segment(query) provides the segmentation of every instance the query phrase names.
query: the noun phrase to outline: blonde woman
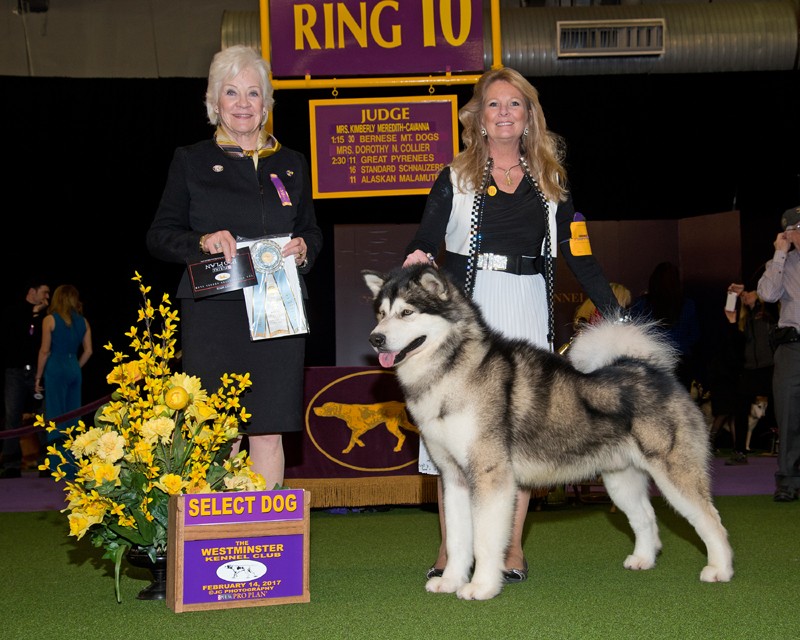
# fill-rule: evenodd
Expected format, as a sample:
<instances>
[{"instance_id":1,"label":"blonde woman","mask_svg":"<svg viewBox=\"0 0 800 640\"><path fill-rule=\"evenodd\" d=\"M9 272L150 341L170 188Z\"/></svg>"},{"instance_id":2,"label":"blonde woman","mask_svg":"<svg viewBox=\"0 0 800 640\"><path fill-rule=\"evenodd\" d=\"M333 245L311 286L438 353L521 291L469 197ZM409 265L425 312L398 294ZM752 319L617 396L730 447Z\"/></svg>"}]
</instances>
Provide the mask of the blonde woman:
<instances>
[{"instance_id":1,"label":"blonde woman","mask_svg":"<svg viewBox=\"0 0 800 640\"><path fill-rule=\"evenodd\" d=\"M430 191L419 228L408 248L404 266L433 260L444 243L445 253L443 268L478 304L488 324L508 337L525 339L546 349L553 347L553 288L556 254L562 255L584 290L603 314L618 314L619 305L589 246L588 237L572 237L572 223L585 230L584 218L575 212L563 163L563 140L548 129L536 89L516 70L503 68L486 71L476 83L471 100L459 111L464 148L440 174ZM513 529L507 552L504 580L511 583L527 580L528 568L522 549L523 528L531 491L520 488L513 509ZM430 579L442 576L448 555L445 517L448 500L439 482L441 544L435 562L425 575ZM419 468L422 473L438 475L437 468L421 442Z\"/></svg>"}]
</instances>

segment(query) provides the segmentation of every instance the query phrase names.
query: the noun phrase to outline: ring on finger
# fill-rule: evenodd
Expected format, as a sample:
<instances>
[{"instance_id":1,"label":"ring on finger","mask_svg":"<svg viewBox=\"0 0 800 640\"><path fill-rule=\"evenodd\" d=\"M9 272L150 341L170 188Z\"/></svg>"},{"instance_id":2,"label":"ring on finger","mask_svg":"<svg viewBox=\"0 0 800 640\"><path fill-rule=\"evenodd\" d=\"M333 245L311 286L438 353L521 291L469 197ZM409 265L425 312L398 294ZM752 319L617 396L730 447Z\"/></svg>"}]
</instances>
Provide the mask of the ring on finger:
<instances>
[{"instance_id":1,"label":"ring on finger","mask_svg":"<svg viewBox=\"0 0 800 640\"><path fill-rule=\"evenodd\" d=\"M214 248L218 250L222 248L222 245L219 243L215 243L214 246Z\"/></svg>"}]
</instances>

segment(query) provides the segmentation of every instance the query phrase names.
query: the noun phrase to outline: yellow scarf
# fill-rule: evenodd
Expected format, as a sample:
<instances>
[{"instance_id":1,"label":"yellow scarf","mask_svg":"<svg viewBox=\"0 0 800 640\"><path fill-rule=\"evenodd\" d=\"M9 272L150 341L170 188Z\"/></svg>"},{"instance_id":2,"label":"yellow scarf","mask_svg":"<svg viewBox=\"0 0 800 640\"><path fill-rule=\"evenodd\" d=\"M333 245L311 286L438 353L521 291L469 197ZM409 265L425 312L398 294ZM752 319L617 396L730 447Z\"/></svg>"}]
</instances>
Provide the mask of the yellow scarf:
<instances>
[{"instance_id":1,"label":"yellow scarf","mask_svg":"<svg viewBox=\"0 0 800 640\"><path fill-rule=\"evenodd\" d=\"M227 154L234 157L249 157L253 158L254 164L257 168L258 159L267 157L277 152L280 148L280 144L275 137L262 128L259 134L256 150L244 150L234 141L230 138L221 126L218 126L214 136L216 144Z\"/></svg>"}]
</instances>

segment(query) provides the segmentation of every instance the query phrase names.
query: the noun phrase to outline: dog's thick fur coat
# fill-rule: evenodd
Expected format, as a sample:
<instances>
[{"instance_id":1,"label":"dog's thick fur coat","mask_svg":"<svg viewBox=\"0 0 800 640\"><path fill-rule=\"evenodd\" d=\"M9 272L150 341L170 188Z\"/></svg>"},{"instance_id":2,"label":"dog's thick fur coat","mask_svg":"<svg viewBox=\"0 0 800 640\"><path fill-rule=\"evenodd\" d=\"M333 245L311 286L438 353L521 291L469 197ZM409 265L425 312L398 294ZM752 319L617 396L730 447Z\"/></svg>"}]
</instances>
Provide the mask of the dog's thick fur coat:
<instances>
[{"instance_id":1,"label":"dog's thick fur coat","mask_svg":"<svg viewBox=\"0 0 800 640\"><path fill-rule=\"evenodd\" d=\"M373 294L377 323L369 338L383 367L394 367L409 410L442 477L448 561L442 576L427 580L427 591L455 593L462 599L489 599L501 593L505 551L510 540L517 487L544 487L585 481L601 475L610 498L627 516L635 536L634 550L622 563L629 569L652 569L662 545L648 492L651 477L669 503L693 525L707 548L708 562L699 575L704 582L727 582L733 577L733 555L724 526L712 501L709 475L710 451L705 423L694 401L673 375L676 354L648 326L631 322L604 322L583 330L570 347L569 360L521 340L508 340L487 326L475 304L434 267L417 265L385 274L364 270L363 279Z\"/></svg>"}]
</instances>

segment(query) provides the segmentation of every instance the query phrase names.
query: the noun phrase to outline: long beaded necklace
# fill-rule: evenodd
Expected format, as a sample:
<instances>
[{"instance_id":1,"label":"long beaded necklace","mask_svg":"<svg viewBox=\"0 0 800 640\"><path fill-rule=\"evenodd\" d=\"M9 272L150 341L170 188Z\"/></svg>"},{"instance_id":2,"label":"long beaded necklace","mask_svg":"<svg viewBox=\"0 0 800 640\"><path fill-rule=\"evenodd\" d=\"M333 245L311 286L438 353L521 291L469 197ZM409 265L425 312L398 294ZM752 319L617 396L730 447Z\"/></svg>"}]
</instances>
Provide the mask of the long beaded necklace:
<instances>
[{"instance_id":1,"label":"long beaded necklace","mask_svg":"<svg viewBox=\"0 0 800 640\"><path fill-rule=\"evenodd\" d=\"M470 224L470 232L469 247L470 255L467 263L465 285L465 294L469 299L473 296L477 266L478 255L480 251L482 237L481 232L481 227L486 198L486 191L490 178L493 165L493 161L490 156L485 165L480 187L476 193L474 198Z\"/></svg>"},{"instance_id":2,"label":"long beaded necklace","mask_svg":"<svg viewBox=\"0 0 800 640\"><path fill-rule=\"evenodd\" d=\"M554 307L553 303L554 291L554 262L552 259L552 241L550 232L549 215L549 205L545 196L538 184L531 174L527 162L523 156L520 161L525 177L537 195L543 208L545 233L543 264L544 264L544 277L546 286L546 290L548 318L548 331L547 340L552 350L554 342Z\"/></svg>"}]
</instances>

